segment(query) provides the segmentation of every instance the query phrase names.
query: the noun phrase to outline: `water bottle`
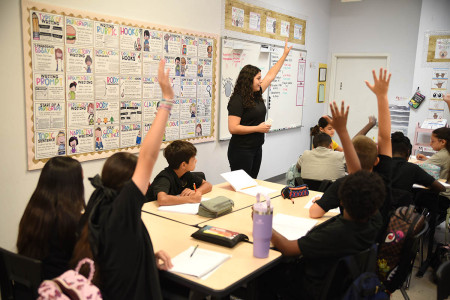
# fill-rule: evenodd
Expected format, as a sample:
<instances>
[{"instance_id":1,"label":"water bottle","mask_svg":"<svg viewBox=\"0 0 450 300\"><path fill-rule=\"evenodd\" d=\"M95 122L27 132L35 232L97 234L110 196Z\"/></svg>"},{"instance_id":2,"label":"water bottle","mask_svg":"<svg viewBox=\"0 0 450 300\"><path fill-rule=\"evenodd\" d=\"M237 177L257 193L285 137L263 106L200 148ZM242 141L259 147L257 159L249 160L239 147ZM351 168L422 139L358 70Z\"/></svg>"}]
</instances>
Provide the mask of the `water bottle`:
<instances>
[{"instance_id":1,"label":"water bottle","mask_svg":"<svg viewBox=\"0 0 450 300\"><path fill-rule=\"evenodd\" d=\"M273 206L271 206L270 199L267 195L264 195L266 199L266 202L260 202L260 194L258 193L256 197L257 201L254 205L253 216L253 253L254 257L259 258L267 258L269 253L270 246L270 242L272 234Z\"/></svg>"}]
</instances>

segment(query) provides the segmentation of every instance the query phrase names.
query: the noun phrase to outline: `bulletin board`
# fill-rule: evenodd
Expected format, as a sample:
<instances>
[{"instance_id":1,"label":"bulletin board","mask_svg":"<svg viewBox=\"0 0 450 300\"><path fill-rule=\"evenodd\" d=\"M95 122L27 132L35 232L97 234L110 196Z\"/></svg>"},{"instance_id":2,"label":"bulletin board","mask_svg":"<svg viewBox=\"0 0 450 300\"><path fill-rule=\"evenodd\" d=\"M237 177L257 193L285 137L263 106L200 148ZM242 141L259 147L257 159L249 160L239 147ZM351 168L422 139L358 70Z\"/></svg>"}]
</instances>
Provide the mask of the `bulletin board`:
<instances>
[{"instance_id":1,"label":"bulletin board","mask_svg":"<svg viewBox=\"0 0 450 300\"><path fill-rule=\"evenodd\" d=\"M293 128L300 127L302 123L304 89L305 79L306 52L292 49L285 61L277 76L263 95L267 109L267 117L273 120L271 132L276 131ZM228 128L228 113L227 106L231 95L233 91L235 82L238 76L240 71L245 65L250 64L257 66L261 71L262 79L266 75L269 70L279 59L283 52L283 48L279 47L231 38L222 38L221 73L220 107L219 112L219 140L226 140L231 138Z\"/></svg>"},{"instance_id":2,"label":"bulletin board","mask_svg":"<svg viewBox=\"0 0 450 300\"><path fill-rule=\"evenodd\" d=\"M217 113L216 102L217 96L216 81L218 77L217 58L217 35L186 30L54 6L22 0L22 12L27 131L28 170L42 168L48 159L55 156L72 156L81 161L105 158L118 151L137 152L154 119L162 95L158 82L157 73L159 60L166 59L166 67L171 69L170 77L175 94L174 105L165 130L163 149L172 140L184 139L194 143L214 141L216 136Z\"/></svg>"}]
</instances>

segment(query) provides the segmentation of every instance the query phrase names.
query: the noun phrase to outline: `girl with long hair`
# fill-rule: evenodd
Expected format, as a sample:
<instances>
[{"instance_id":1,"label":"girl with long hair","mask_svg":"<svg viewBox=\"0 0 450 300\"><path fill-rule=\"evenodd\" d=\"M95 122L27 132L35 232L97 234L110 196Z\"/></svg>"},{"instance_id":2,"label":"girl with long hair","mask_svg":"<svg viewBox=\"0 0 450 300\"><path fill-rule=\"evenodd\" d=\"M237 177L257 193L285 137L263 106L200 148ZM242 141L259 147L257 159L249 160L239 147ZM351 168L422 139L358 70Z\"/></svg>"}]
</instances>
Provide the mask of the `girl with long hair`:
<instances>
[{"instance_id":1,"label":"girl with long hair","mask_svg":"<svg viewBox=\"0 0 450 300\"><path fill-rule=\"evenodd\" d=\"M436 165L441 167L440 178L447 179L449 174L450 154L450 128L442 127L433 131L431 136L430 145L434 151L438 151L434 155L429 158L422 154L417 154L416 157L418 160L422 160L427 162L427 163Z\"/></svg>"}]
</instances>

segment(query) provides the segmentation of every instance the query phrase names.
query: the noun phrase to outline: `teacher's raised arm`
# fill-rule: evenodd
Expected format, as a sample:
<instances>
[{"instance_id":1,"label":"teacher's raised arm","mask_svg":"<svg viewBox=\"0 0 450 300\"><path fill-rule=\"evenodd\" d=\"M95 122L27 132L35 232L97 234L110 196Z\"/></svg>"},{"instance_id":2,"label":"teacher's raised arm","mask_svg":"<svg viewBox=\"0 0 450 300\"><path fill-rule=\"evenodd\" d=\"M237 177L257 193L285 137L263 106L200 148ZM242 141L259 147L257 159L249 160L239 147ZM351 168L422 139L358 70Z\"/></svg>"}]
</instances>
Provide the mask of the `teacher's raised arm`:
<instances>
[{"instance_id":1,"label":"teacher's raised arm","mask_svg":"<svg viewBox=\"0 0 450 300\"><path fill-rule=\"evenodd\" d=\"M261 86L263 94L270 84L275 78L283 65L284 62L289 53L292 48L292 46L288 47L288 43L286 38L283 55L281 57L277 62L268 72L262 81Z\"/></svg>"}]
</instances>

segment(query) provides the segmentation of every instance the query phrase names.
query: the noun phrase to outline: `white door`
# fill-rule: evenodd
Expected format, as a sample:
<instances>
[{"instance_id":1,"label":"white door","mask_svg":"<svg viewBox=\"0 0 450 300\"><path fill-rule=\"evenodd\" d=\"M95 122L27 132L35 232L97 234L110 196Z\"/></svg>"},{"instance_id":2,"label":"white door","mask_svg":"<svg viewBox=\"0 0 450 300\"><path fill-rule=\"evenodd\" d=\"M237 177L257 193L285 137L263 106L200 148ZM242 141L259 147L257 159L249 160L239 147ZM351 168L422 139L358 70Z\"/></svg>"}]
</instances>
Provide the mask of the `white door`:
<instances>
[{"instance_id":1,"label":"white door","mask_svg":"<svg viewBox=\"0 0 450 300\"><path fill-rule=\"evenodd\" d=\"M389 58L387 54L373 55L369 54L353 55L341 55L333 54L332 74L330 90L330 101L334 100L339 104L343 99L350 108L347 124L348 130L351 138L368 123L368 116L373 115L378 116L377 105L377 101L375 96L365 83L366 80L373 84L372 70L375 69L378 75L380 67L389 68ZM375 127L367 133L367 136L377 141L378 128ZM336 135L333 139L337 139ZM328 107L329 114L331 114Z\"/></svg>"}]
</instances>

